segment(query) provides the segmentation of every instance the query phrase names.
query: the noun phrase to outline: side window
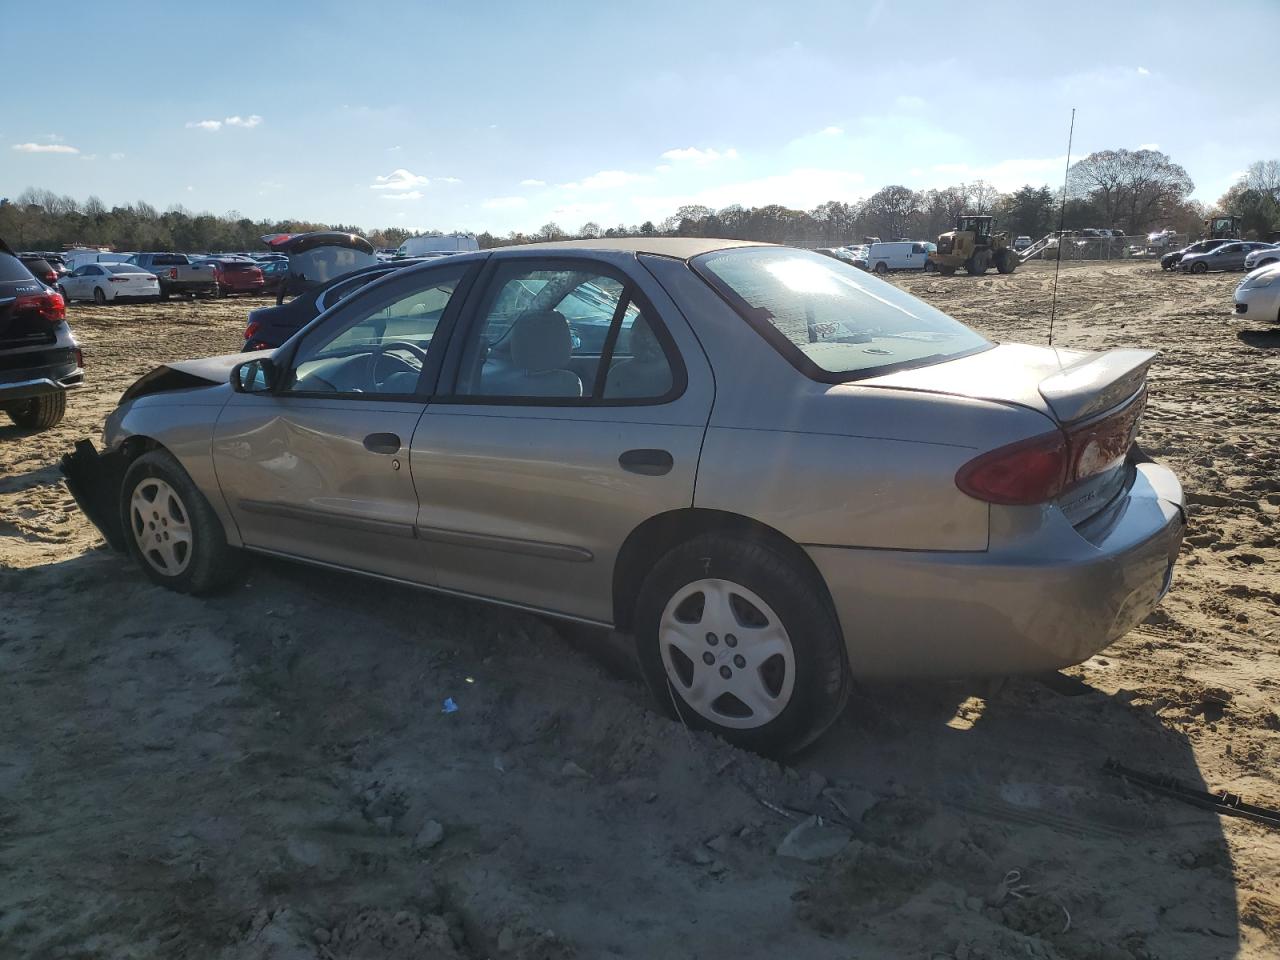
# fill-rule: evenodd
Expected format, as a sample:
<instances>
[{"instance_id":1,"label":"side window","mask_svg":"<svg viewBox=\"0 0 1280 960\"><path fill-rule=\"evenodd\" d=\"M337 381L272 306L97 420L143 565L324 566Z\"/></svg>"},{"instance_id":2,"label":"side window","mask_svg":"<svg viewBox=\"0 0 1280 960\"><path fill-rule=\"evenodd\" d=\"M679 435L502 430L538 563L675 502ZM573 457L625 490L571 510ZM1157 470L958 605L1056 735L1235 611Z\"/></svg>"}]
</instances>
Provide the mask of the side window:
<instances>
[{"instance_id":1,"label":"side window","mask_svg":"<svg viewBox=\"0 0 1280 960\"><path fill-rule=\"evenodd\" d=\"M521 262L501 265L494 274L464 348L456 392L460 395L529 400L541 398L563 401L621 401L631 399L660 399L669 393L674 380L664 348L624 281L590 267L533 268Z\"/></svg>"},{"instance_id":2,"label":"side window","mask_svg":"<svg viewBox=\"0 0 1280 960\"><path fill-rule=\"evenodd\" d=\"M294 368L284 392L390 395L404 396L415 393L438 324L467 271L466 264L417 276L408 288L398 283L381 295L355 302L350 308L303 341L294 361Z\"/></svg>"}]
</instances>

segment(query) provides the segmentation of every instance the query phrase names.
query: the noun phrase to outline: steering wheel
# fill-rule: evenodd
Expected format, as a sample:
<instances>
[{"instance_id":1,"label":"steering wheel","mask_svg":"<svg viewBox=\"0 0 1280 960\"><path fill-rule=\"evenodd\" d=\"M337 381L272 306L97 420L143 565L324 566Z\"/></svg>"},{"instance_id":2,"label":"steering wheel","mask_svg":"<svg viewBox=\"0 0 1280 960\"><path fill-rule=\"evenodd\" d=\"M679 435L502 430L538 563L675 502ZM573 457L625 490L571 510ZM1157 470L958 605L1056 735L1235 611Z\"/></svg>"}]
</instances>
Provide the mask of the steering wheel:
<instances>
[{"instance_id":1,"label":"steering wheel","mask_svg":"<svg viewBox=\"0 0 1280 960\"><path fill-rule=\"evenodd\" d=\"M418 375L427 362L427 352L417 345L407 341L392 340L380 343L373 354L370 366L371 389L376 391L386 377L380 375L379 368L384 359L388 359L400 365L404 370ZM409 353L419 361L420 366L415 369L412 364L402 357L390 353L394 350L403 350Z\"/></svg>"}]
</instances>

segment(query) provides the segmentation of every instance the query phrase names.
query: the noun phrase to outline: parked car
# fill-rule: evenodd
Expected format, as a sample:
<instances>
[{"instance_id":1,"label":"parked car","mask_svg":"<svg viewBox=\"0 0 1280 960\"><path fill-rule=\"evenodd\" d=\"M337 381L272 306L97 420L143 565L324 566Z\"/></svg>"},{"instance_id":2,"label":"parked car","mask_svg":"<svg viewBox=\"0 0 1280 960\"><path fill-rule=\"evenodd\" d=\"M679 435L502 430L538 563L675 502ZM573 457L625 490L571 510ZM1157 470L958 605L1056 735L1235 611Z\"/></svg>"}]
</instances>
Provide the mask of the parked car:
<instances>
[{"instance_id":1,"label":"parked car","mask_svg":"<svg viewBox=\"0 0 1280 960\"><path fill-rule=\"evenodd\" d=\"M1181 262L1183 257L1208 252L1232 241L1226 239L1216 238L1198 241L1178 250L1165 253L1161 258L1161 268L1166 271L1175 269Z\"/></svg>"},{"instance_id":2,"label":"parked car","mask_svg":"<svg viewBox=\"0 0 1280 960\"><path fill-rule=\"evenodd\" d=\"M1018 235L1015 239L1012 246L1014 250L1020 252L1028 248L1032 245L1032 238L1027 235Z\"/></svg>"},{"instance_id":3,"label":"parked car","mask_svg":"<svg viewBox=\"0 0 1280 960\"><path fill-rule=\"evenodd\" d=\"M393 271L346 297L274 352L168 363L136 381L107 419L101 454L86 439L62 463L69 487L91 520L157 584L192 594L215 590L242 572L239 548L511 606L629 633L660 707L751 749L786 753L814 740L842 711L854 677L1000 674L1049 670L1085 660L1148 616L1168 588L1183 535L1183 497L1177 478L1134 447L1153 351L1091 353L994 343L897 287L812 251L734 241L676 238L564 242L476 252ZM575 341L570 316L587 309L606 336Z\"/></svg>"},{"instance_id":4,"label":"parked car","mask_svg":"<svg viewBox=\"0 0 1280 960\"><path fill-rule=\"evenodd\" d=\"M277 290L277 304L281 304L287 296L296 296L324 285L336 278L379 263L372 246L366 239L355 234L333 231L320 231L300 234L280 234L264 236L262 240L275 252L286 254L289 259L289 272Z\"/></svg>"},{"instance_id":5,"label":"parked car","mask_svg":"<svg viewBox=\"0 0 1280 960\"><path fill-rule=\"evenodd\" d=\"M331 306L367 284L397 269L422 262L420 259L403 259L392 262L379 263L336 278L328 283L305 292L282 304L258 308L250 312L245 332L244 352L278 347Z\"/></svg>"},{"instance_id":6,"label":"parked car","mask_svg":"<svg viewBox=\"0 0 1280 960\"><path fill-rule=\"evenodd\" d=\"M82 385L84 378L82 354L65 319L65 302L62 296L36 278L4 241L0 239L0 408L17 427L30 430L49 429L64 417L67 391Z\"/></svg>"},{"instance_id":7,"label":"parked car","mask_svg":"<svg viewBox=\"0 0 1280 960\"><path fill-rule=\"evenodd\" d=\"M1259 267L1268 266L1280 262L1280 244L1269 243L1255 249L1245 256L1244 269L1250 271Z\"/></svg>"},{"instance_id":8,"label":"parked car","mask_svg":"<svg viewBox=\"0 0 1280 960\"><path fill-rule=\"evenodd\" d=\"M451 254L477 251L479 247L478 240L474 234L455 233L449 235L417 236L406 239L394 253L395 257L422 257L429 254Z\"/></svg>"},{"instance_id":9,"label":"parked car","mask_svg":"<svg viewBox=\"0 0 1280 960\"><path fill-rule=\"evenodd\" d=\"M263 292L270 294L278 293L287 279L289 271L288 259L284 257L259 260L259 264L264 280Z\"/></svg>"},{"instance_id":10,"label":"parked car","mask_svg":"<svg viewBox=\"0 0 1280 960\"><path fill-rule=\"evenodd\" d=\"M153 274L158 278L160 299L167 300L173 293L182 294L189 299L199 294L216 295L218 283L214 264L206 262L192 262L188 255L180 253L155 252L134 254L128 262Z\"/></svg>"},{"instance_id":11,"label":"parked car","mask_svg":"<svg viewBox=\"0 0 1280 960\"><path fill-rule=\"evenodd\" d=\"M217 296L227 296L235 294L261 294L265 288L265 281L261 267L252 259L235 257L211 257L199 263L213 265L215 272Z\"/></svg>"},{"instance_id":12,"label":"parked car","mask_svg":"<svg viewBox=\"0 0 1280 960\"><path fill-rule=\"evenodd\" d=\"M1184 255L1178 265L1183 272L1202 273L1212 270L1244 270L1246 256L1252 251L1268 248L1272 245L1256 242L1230 241L1203 253Z\"/></svg>"},{"instance_id":13,"label":"parked car","mask_svg":"<svg viewBox=\"0 0 1280 960\"><path fill-rule=\"evenodd\" d=\"M1247 275L1236 288L1234 295L1234 311L1237 316L1272 324L1280 324L1280 261L1254 270Z\"/></svg>"},{"instance_id":14,"label":"parked car","mask_svg":"<svg viewBox=\"0 0 1280 960\"><path fill-rule=\"evenodd\" d=\"M868 269L873 272L883 274L893 270L932 270L936 268L925 243L916 241L892 241L871 244L867 254Z\"/></svg>"},{"instance_id":15,"label":"parked car","mask_svg":"<svg viewBox=\"0 0 1280 960\"><path fill-rule=\"evenodd\" d=\"M1166 249L1170 246L1176 238L1176 232L1170 229L1163 229L1165 230L1154 231L1148 234L1147 239L1147 246L1153 249Z\"/></svg>"},{"instance_id":16,"label":"parked car","mask_svg":"<svg viewBox=\"0 0 1280 960\"><path fill-rule=\"evenodd\" d=\"M49 262L42 257L29 254L17 254L18 258L37 280L48 286L57 288L59 274Z\"/></svg>"},{"instance_id":17,"label":"parked car","mask_svg":"<svg viewBox=\"0 0 1280 960\"><path fill-rule=\"evenodd\" d=\"M160 296L159 280L154 274L132 264L116 262L89 262L79 267L59 280L58 289L66 301L79 300L92 300L99 305L119 300L138 299L158 300Z\"/></svg>"}]
</instances>

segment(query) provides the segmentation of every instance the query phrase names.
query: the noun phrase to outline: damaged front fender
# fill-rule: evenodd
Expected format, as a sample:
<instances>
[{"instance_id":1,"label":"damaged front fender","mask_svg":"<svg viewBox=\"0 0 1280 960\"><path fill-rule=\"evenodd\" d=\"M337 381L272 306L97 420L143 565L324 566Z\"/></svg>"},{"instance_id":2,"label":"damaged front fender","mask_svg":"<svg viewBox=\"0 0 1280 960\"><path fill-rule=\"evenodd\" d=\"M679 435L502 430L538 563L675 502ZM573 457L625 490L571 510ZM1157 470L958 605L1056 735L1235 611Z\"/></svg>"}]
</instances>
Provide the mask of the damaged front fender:
<instances>
[{"instance_id":1,"label":"damaged front fender","mask_svg":"<svg viewBox=\"0 0 1280 960\"><path fill-rule=\"evenodd\" d=\"M68 488L80 508L102 534L111 548L123 552L127 548L119 507L121 482L127 462L122 449L101 455L90 440L79 440L72 453L63 456L59 466Z\"/></svg>"}]
</instances>

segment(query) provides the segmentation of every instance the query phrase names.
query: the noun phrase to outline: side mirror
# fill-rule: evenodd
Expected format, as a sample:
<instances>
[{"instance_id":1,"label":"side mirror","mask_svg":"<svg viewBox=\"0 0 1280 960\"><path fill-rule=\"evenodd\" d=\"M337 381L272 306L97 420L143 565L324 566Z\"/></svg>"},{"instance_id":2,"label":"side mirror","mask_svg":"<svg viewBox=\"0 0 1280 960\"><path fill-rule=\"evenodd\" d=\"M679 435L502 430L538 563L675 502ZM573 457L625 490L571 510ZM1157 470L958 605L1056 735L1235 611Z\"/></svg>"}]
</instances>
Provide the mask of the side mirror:
<instances>
[{"instance_id":1,"label":"side mirror","mask_svg":"<svg viewBox=\"0 0 1280 960\"><path fill-rule=\"evenodd\" d=\"M270 357L263 357L240 363L231 369L229 380L233 390L239 393L267 393L274 389L278 378L278 369Z\"/></svg>"}]
</instances>

